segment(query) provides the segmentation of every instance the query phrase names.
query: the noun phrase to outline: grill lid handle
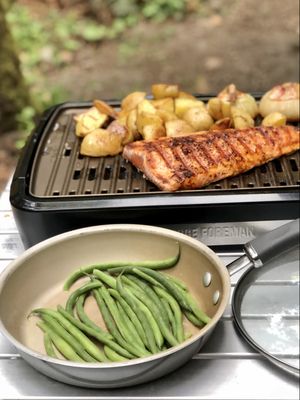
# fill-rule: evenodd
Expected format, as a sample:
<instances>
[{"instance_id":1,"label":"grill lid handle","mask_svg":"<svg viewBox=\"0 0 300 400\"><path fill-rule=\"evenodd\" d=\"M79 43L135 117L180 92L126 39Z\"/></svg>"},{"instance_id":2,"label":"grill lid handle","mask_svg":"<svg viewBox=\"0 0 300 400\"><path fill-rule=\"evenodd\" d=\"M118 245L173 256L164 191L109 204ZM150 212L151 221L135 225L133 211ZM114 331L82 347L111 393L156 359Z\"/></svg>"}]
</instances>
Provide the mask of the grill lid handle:
<instances>
[{"instance_id":1,"label":"grill lid handle","mask_svg":"<svg viewBox=\"0 0 300 400\"><path fill-rule=\"evenodd\" d=\"M260 267L275 256L280 254L286 250L295 246L299 243L299 219L296 219L273 230L264 234L245 244L244 247L245 252L249 259L252 260L254 267Z\"/></svg>"}]
</instances>

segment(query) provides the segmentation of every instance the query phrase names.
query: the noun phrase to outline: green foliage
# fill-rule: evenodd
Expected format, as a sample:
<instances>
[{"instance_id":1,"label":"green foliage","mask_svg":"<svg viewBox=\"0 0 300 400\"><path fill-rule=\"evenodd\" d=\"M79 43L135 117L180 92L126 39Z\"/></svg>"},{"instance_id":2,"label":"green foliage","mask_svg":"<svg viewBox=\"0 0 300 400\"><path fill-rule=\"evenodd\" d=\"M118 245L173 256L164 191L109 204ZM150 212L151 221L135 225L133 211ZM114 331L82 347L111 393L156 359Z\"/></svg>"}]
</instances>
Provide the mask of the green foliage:
<instances>
[{"instance_id":1,"label":"green foliage","mask_svg":"<svg viewBox=\"0 0 300 400\"><path fill-rule=\"evenodd\" d=\"M94 43L104 40L114 39L118 37L129 28L134 26L142 19L147 19L155 21L163 21L168 18L181 18L191 10L190 4L194 3L194 12L196 7L207 0L124 0L120 1L114 0L105 0L106 7L108 7L113 18L112 23L108 26L97 21L79 14L71 6L69 10L59 11L54 8L50 10L46 17L38 19L31 15L28 8L16 2L11 2L6 14L7 20L19 51L22 70L26 81L30 89L34 107L25 107L18 117L20 128L28 132L33 128L33 120L46 108L54 104L65 101L67 95L62 88L53 86L45 88L43 76L53 69L57 69L68 63L72 62L74 54L87 42ZM120 45L120 56L126 58L137 50L137 45L134 43Z\"/></svg>"}]
</instances>

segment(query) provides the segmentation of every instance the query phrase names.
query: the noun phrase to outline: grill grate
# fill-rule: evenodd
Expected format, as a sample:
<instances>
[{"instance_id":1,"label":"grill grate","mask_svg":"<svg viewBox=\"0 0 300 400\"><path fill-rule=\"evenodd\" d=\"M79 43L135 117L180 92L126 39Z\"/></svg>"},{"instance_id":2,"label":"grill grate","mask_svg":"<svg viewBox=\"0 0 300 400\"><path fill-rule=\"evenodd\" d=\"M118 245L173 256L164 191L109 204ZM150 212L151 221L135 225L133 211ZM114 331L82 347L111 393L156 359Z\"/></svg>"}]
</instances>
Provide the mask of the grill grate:
<instances>
[{"instance_id":1,"label":"grill grate","mask_svg":"<svg viewBox=\"0 0 300 400\"><path fill-rule=\"evenodd\" d=\"M93 196L118 195L160 192L158 188L148 181L129 163L120 156L96 158L86 157L79 154L80 141L75 135L75 123L73 118L75 114L84 110L82 109L69 109L61 112L57 118L44 134L37 151L31 173L30 186L30 194L37 197ZM266 190L293 187L300 185L300 159L299 151L294 154L282 157L238 176L225 179L193 192L213 192L241 190L249 190L262 188Z\"/></svg>"}]
</instances>

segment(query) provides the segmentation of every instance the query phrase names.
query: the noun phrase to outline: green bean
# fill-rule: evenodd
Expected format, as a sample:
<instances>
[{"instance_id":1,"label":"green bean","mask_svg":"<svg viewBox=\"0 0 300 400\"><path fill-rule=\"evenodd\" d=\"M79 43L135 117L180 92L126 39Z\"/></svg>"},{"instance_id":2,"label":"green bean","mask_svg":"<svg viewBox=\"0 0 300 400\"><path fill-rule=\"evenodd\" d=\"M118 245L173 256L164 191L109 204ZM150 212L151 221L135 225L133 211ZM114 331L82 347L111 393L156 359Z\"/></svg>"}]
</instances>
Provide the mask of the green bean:
<instances>
[{"instance_id":1,"label":"green bean","mask_svg":"<svg viewBox=\"0 0 300 400\"><path fill-rule=\"evenodd\" d=\"M33 313L40 315L47 315L51 316L57 320L71 335L75 337L87 352L98 361L107 361L106 357L102 351L79 329L66 318L65 315L62 315L57 311L50 309L40 308L33 311ZM66 312L67 315L71 315L67 311ZM63 307L59 306L57 307L60 309Z\"/></svg>"},{"instance_id":2,"label":"green bean","mask_svg":"<svg viewBox=\"0 0 300 400\"><path fill-rule=\"evenodd\" d=\"M91 265L82 267L73 272L67 279L64 284L64 290L68 290L74 282L84 275L91 273L95 269L102 270L106 270L115 267L134 266L147 268L152 269L163 269L173 267L178 261L180 257L180 247L178 242L178 250L175 256L161 260L134 261L110 261Z\"/></svg>"},{"instance_id":3,"label":"green bean","mask_svg":"<svg viewBox=\"0 0 300 400\"><path fill-rule=\"evenodd\" d=\"M106 345L104 345L104 352L109 360L114 362L127 361L128 359L120 355L116 352Z\"/></svg>"},{"instance_id":4,"label":"green bean","mask_svg":"<svg viewBox=\"0 0 300 400\"><path fill-rule=\"evenodd\" d=\"M130 343L135 347L137 348L141 348L142 351L145 350L143 343L141 341L141 347L134 339L129 328L125 322L123 316L119 311L116 304L114 299L110 296L110 294L107 289L103 286L98 290L100 293L106 305L112 316L119 331L125 340Z\"/></svg>"},{"instance_id":5,"label":"green bean","mask_svg":"<svg viewBox=\"0 0 300 400\"><path fill-rule=\"evenodd\" d=\"M59 351L67 360L72 361L82 362L84 361L73 349L69 344L58 335L49 327L47 323L40 321L37 324L41 329L49 335L51 340Z\"/></svg>"},{"instance_id":6,"label":"green bean","mask_svg":"<svg viewBox=\"0 0 300 400\"><path fill-rule=\"evenodd\" d=\"M185 310L184 309L184 314L189 321L193 323L193 325L197 326L198 327L202 328L205 324L194 315L191 311Z\"/></svg>"},{"instance_id":7,"label":"green bean","mask_svg":"<svg viewBox=\"0 0 300 400\"><path fill-rule=\"evenodd\" d=\"M119 276L117 279L117 289L120 294L124 299L131 307L136 314L140 321L144 329L147 339L148 346L150 351L154 353L158 352L158 348L155 341L155 337L152 328L154 327L150 325L149 314L151 315L150 311L143 305L145 307L141 307L141 305L133 294L126 288L123 285ZM149 313L147 316L146 308Z\"/></svg>"},{"instance_id":8,"label":"green bean","mask_svg":"<svg viewBox=\"0 0 300 400\"><path fill-rule=\"evenodd\" d=\"M106 336L101 334L97 331L90 327L86 325L77 319L75 318L67 312L60 306L58 306L58 312L79 329L88 334L88 335L97 339L102 343L107 345L118 353L122 355L127 358L131 359L135 357L128 351L124 348L123 348L117 343L112 340L108 339L107 338Z\"/></svg>"},{"instance_id":9,"label":"green bean","mask_svg":"<svg viewBox=\"0 0 300 400\"><path fill-rule=\"evenodd\" d=\"M175 299L165 290L157 287L153 288L157 294L167 301L171 308L174 316L175 326L175 336L180 343L184 341L184 333L183 322L182 313L179 305Z\"/></svg>"},{"instance_id":10,"label":"green bean","mask_svg":"<svg viewBox=\"0 0 300 400\"><path fill-rule=\"evenodd\" d=\"M108 286L114 289L116 289L116 282L115 278L106 273L102 271L98 270L94 269L96 270L93 270L93 275L95 276L103 282Z\"/></svg>"},{"instance_id":11,"label":"green bean","mask_svg":"<svg viewBox=\"0 0 300 400\"><path fill-rule=\"evenodd\" d=\"M57 358L57 356L54 350L53 343L49 334L50 333L44 332L44 345L47 355L53 358Z\"/></svg>"},{"instance_id":12,"label":"green bean","mask_svg":"<svg viewBox=\"0 0 300 400\"><path fill-rule=\"evenodd\" d=\"M121 304L124 310L127 314L129 318L132 322L136 330L144 345L147 346L147 341L145 333L143 328L139 320L134 312L127 302L123 299L119 292L113 289L108 289L109 293Z\"/></svg>"},{"instance_id":13,"label":"green bean","mask_svg":"<svg viewBox=\"0 0 300 400\"><path fill-rule=\"evenodd\" d=\"M168 316L169 324L171 326L173 334L176 338L176 325L173 313L169 304L167 300L163 298L161 298L162 303L166 311ZM178 337L177 338L178 340Z\"/></svg>"},{"instance_id":14,"label":"green bean","mask_svg":"<svg viewBox=\"0 0 300 400\"><path fill-rule=\"evenodd\" d=\"M188 289L186 285L183 281L176 277L172 275L169 275L165 274L166 278L168 279L176 285L181 289L185 291L188 291Z\"/></svg>"},{"instance_id":15,"label":"green bean","mask_svg":"<svg viewBox=\"0 0 300 400\"><path fill-rule=\"evenodd\" d=\"M164 340L164 339L158 324L155 318L154 317L153 313L145 304L136 294L138 291L141 296L145 295L144 294L139 287L134 282L130 280L125 276L123 274L122 279L126 285L127 283L127 289L132 289L136 293L132 292L139 306L144 312L145 313L150 324L152 326L153 332L157 346L160 348L162 347Z\"/></svg>"},{"instance_id":16,"label":"green bean","mask_svg":"<svg viewBox=\"0 0 300 400\"><path fill-rule=\"evenodd\" d=\"M139 288L143 290L144 292L149 298L156 306L161 315L167 325L169 321L167 313L164 307L161 302L160 298L159 297L153 289L144 281L137 277L133 275L128 274L127 277L136 284Z\"/></svg>"},{"instance_id":17,"label":"green bean","mask_svg":"<svg viewBox=\"0 0 300 400\"><path fill-rule=\"evenodd\" d=\"M124 322L126 325L132 337L133 342L137 344L139 348L140 347L145 348L145 346L142 340L138 334L135 327L122 306L119 302L116 302L116 305L119 311L120 315L122 315Z\"/></svg>"},{"instance_id":18,"label":"green bean","mask_svg":"<svg viewBox=\"0 0 300 400\"><path fill-rule=\"evenodd\" d=\"M84 303L86 298L86 294L83 294L77 298L76 307L77 314L80 320L84 323L97 331L101 334L107 337L108 340L113 340L113 336L110 333L103 330L89 318L86 314L84 310Z\"/></svg>"},{"instance_id":19,"label":"green bean","mask_svg":"<svg viewBox=\"0 0 300 400\"><path fill-rule=\"evenodd\" d=\"M41 316L43 321L47 323L50 328L64 340L70 345L83 360L90 362L94 362L96 361L84 348L64 327L54 318L52 316L42 313Z\"/></svg>"},{"instance_id":20,"label":"green bean","mask_svg":"<svg viewBox=\"0 0 300 400\"><path fill-rule=\"evenodd\" d=\"M192 311L199 319L205 323L207 323L211 320L198 306L196 302L193 297L189 293L184 291L177 286L172 282L166 278L164 274L158 272L150 269L143 268L142 271L148 274L159 281L172 295L177 300L181 307L189 311Z\"/></svg>"},{"instance_id":21,"label":"green bean","mask_svg":"<svg viewBox=\"0 0 300 400\"><path fill-rule=\"evenodd\" d=\"M163 336L171 346L176 346L178 343L177 339L175 338L170 330L156 305L139 287L137 288L131 287L132 292L150 311L153 315L156 321Z\"/></svg>"},{"instance_id":22,"label":"green bean","mask_svg":"<svg viewBox=\"0 0 300 400\"><path fill-rule=\"evenodd\" d=\"M139 277L152 284L152 286L164 287L159 282L150 276L146 274L142 271L135 267L132 270L132 272L139 276Z\"/></svg>"},{"instance_id":23,"label":"green bean","mask_svg":"<svg viewBox=\"0 0 300 400\"><path fill-rule=\"evenodd\" d=\"M137 357L143 357L149 355L149 353L145 348L145 350L137 348L130 343L123 339L117 328L113 319L110 314L108 309L99 291L94 289L93 291L96 301L101 312L108 329L119 345L126 349L129 352ZM110 347L114 348L111 345Z\"/></svg>"},{"instance_id":24,"label":"green bean","mask_svg":"<svg viewBox=\"0 0 300 400\"><path fill-rule=\"evenodd\" d=\"M77 299L80 295L89 291L93 289L94 288L102 286L102 283L98 281L93 281L95 282L89 282L79 288L72 293L69 297L66 303L65 309L73 315L73 309L75 305Z\"/></svg>"}]
</instances>

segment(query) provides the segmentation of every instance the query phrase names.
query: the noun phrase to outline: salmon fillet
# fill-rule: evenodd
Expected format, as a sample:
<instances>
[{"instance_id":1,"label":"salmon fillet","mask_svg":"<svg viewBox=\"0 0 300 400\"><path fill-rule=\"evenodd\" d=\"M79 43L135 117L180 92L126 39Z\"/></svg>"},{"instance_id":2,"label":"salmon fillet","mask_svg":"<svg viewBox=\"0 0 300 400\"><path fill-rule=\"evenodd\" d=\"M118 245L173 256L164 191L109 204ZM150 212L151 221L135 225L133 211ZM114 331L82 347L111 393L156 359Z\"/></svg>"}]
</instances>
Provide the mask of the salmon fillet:
<instances>
[{"instance_id":1,"label":"salmon fillet","mask_svg":"<svg viewBox=\"0 0 300 400\"><path fill-rule=\"evenodd\" d=\"M299 149L299 128L292 126L268 127L259 126L245 129L228 129L220 131L214 131L177 137L164 137L156 140L131 142L123 148L123 157L144 173L147 178L163 191L173 191L191 189L197 189L219 180L239 174L286 154L291 153Z\"/></svg>"}]
</instances>

